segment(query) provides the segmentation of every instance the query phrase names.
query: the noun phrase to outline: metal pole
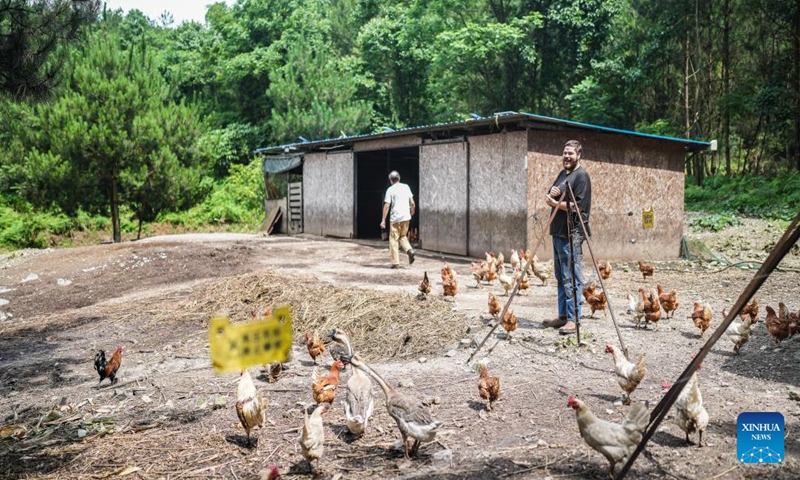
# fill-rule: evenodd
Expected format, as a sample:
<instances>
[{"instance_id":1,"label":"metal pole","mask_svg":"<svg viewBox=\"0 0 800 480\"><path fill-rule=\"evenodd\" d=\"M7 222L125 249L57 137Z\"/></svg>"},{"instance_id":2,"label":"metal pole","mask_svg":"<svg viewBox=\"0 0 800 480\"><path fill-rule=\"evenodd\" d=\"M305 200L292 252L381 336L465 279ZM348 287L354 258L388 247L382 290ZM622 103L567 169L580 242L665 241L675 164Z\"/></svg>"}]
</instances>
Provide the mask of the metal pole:
<instances>
[{"instance_id":1,"label":"metal pole","mask_svg":"<svg viewBox=\"0 0 800 480\"><path fill-rule=\"evenodd\" d=\"M567 189L576 209L578 216L581 220L580 224L589 250L590 256L602 289L606 292L606 296L608 307L619 341L623 353L628 360L630 360L627 348L624 341L613 311L610 295L609 296L605 286L597 264L597 261L594 255L589 238L588 232L582 220L582 214L579 206L575 200L574 193L569 185L568 185Z\"/></svg>"}]
</instances>

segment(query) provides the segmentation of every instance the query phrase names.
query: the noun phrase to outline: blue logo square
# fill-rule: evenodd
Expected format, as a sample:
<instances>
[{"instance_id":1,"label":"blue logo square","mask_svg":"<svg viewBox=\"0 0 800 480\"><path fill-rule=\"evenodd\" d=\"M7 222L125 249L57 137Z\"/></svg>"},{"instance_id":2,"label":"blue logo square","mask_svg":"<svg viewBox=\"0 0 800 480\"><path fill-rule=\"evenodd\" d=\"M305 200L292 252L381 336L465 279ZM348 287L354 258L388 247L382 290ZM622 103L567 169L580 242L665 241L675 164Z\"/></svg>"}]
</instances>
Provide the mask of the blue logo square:
<instances>
[{"instance_id":1,"label":"blue logo square","mask_svg":"<svg viewBox=\"0 0 800 480\"><path fill-rule=\"evenodd\" d=\"M784 416L778 412L743 412L737 418L737 459L743 463L782 463L784 459Z\"/></svg>"}]
</instances>

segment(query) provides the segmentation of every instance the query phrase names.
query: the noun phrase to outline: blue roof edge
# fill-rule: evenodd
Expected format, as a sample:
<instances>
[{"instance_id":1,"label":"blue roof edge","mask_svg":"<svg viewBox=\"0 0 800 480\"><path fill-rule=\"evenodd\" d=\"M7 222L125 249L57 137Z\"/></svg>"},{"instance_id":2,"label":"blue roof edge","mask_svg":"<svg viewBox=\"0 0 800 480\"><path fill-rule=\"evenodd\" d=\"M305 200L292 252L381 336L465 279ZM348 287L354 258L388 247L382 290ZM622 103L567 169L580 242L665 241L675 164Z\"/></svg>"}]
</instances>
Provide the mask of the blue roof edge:
<instances>
[{"instance_id":1,"label":"blue roof edge","mask_svg":"<svg viewBox=\"0 0 800 480\"><path fill-rule=\"evenodd\" d=\"M481 121L492 120L496 118L511 117L529 118L535 120L543 121L547 123L558 123L579 128L669 141L682 143L687 145L700 146L707 148L711 146L711 142L639 132L597 125L524 112L504 112L481 118ZM257 154L285 150L295 150L299 147L319 145L334 142L351 142L355 140L364 140L382 138L390 136L398 136L416 131L462 125L475 124L475 119L455 122L441 123L403 128L388 132L378 132L301 142L258 148L253 152Z\"/></svg>"},{"instance_id":2,"label":"blue roof edge","mask_svg":"<svg viewBox=\"0 0 800 480\"><path fill-rule=\"evenodd\" d=\"M711 142L654 134L621 129L568 120L529 113L527 112L519 112L534 119L542 119L551 121L564 123L564 124L610 132L664 140L674 141L708 147L711 145Z\"/></svg>"}]
</instances>

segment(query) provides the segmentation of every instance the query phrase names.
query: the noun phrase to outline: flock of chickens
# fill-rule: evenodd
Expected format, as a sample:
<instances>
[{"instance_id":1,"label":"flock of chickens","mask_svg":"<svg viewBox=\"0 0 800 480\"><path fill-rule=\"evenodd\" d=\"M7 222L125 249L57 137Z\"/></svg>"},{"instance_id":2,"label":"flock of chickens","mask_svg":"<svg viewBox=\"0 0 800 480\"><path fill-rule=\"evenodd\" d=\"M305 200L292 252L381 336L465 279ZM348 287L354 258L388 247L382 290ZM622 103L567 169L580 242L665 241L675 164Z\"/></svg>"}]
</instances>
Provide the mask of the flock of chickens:
<instances>
[{"instance_id":1,"label":"flock of chickens","mask_svg":"<svg viewBox=\"0 0 800 480\"><path fill-rule=\"evenodd\" d=\"M334 329L328 336L333 342L328 349L334 361L327 374L319 374L315 366L312 376L311 389L316 406L310 416L306 407L299 442L303 455L313 472L323 456L325 432L322 417L333 405L342 370L348 365L352 367L343 404L347 428L354 436L364 436L374 408L373 380L384 393L387 412L395 421L402 438L405 458L416 455L421 443L433 441L442 422L435 420L417 395L396 391L353 350L350 340L342 329ZM580 433L585 442L609 460L609 476L613 476L616 464L627 460L639 443L650 421L648 407L640 402L634 403L625 419L619 424L597 419L587 404L571 395L567 403L575 412ZM506 295L519 283L519 290L524 291L530 286L522 276L523 269L539 278L545 286L552 273L552 263L542 263L528 252L514 251L509 259L513 274L507 274L502 254L487 253L485 260L471 266L477 289L498 279ZM676 422L690 443L689 434L698 433L698 446L703 447L702 437L710 418L704 406L696 371L685 386L674 404ZM638 295L628 294L629 306L638 330L643 319L645 328L651 323L657 328L662 308L667 319L671 317L680 305L676 291L666 292L658 282L655 289L638 288ZM236 412L250 444L252 430L264 424L267 404L247 370L242 370L236 394ZM629 361L621 351L612 345L607 345L605 351L613 357L615 375L624 394L624 404L632 405L631 396L647 373L644 354L640 352L634 363ZM778 312L767 305L764 323L777 344L800 331L800 312L792 313L780 302ZM737 354L749 339L752 327L758 323L759 305L755 299L740 312L741 320L732 323L726 332ZM500 394L500 378L489 374L486 364L479 364L478 390L480 397L487 401L487 410L491 411ZM108 360L103 350L97 352L94 363L101 382L108 377L114 384L122 359L122 350L119 346ZM606 310L608 304L605 291L599 291L593 282L583 289L583 296L593 313ZM712 310L701 302L695 302L691 317L701 336L712 326ZM444 296L455 296L459 288L454 269L445 263L441 270ZM307 333L304 338L307 350L315 365L326 347L318 336ZM509 308L501 320L503 328L510 334L516 329L517 318ZM488 298L489 314L496 318L502 309L499 298L490 292ZM612 268L610 262L597 262L600 277L605 280L611 278ZM653 277L655 268L639 260L639 269L645 281ZM431 283L426 271L418 287L423 297L431 293ZM271 382L281 373L281 363L264 366ZM263 478L274 479L280 475L275 466L269 468Z\"/></svg>"},{"instance_id":2,"label":"flock of chickens","mask_svg":"<svg viewBox=\"0 0 800 480\"><path fill-rule=\"evenodd\" d=\"M620 425L598 419L584 402L572 396L568 400L568 405L575 410L580 433L588 445L605 456L609 462L609 476L613 477L615 464L625 462L641 440L650 419L647 407L641 403L634 404L625 420ZM491 285L494 280L498 280L506 295L519 283L518 289L525 292L530 286L526 278L520 279L523 269L539 278L544 286L552 272L552 264L543 264L529 252L513 251L510 260L513 275L506 274L503 255L486 254L485 260L471 264L471 272L478 289L485 282ZM653 288L638 288L638 294L628 293L629 311L635 321L635 329L646 328L651 324L657 329L663 313L666 319L672 318L680 305L676 290L667 292L659 282ZM685 434L686 442L690 444L689 434L698 433L698 446L703 447L703 434L709 422L709 415L703 404L697 371L689 380L674 403L676 423ZM631 396L647 373L644 354L640 352L634 363L629 361L621 351L612 345L606 345L606 352L612 355L616 378L624 393L624 404L631 405ZM800 331L800 311L793 313L781 301L777 314L771 306L766 307L765 325L777 345ZM752 327L758 323L759 304L754 300L740 311L740 321L733 322L725 332L737 355L749 339ZM608 301L605 291L598 291L596 281L582 288L583 298L591 310L591 318L599 310L606 316ZM479 390L482 398L488 400L487 410L500 395L500 381L498 377L489 377L485 364L480 371ZM712 324L712 311L705 302L695 301L691 317L701 339ZM457 292L457 281L451 267L445 263L441 270L444 296L454 296ZM501 320L503 328L510 333L516 329L516 317L509 308ZM489 292L488 309L490 316L496 317L502 310L498 297ZM613 268L609 261L597 262L596 267L600 277L604 280L610 279ZM639 260L638 267L645 281L654 277L655 267ZM426 273L418 288L424 297L432 290ZM722 310L723 319L728 313ZM661 387L671 387L665 383Z\"/></svg>"}]
</instances>

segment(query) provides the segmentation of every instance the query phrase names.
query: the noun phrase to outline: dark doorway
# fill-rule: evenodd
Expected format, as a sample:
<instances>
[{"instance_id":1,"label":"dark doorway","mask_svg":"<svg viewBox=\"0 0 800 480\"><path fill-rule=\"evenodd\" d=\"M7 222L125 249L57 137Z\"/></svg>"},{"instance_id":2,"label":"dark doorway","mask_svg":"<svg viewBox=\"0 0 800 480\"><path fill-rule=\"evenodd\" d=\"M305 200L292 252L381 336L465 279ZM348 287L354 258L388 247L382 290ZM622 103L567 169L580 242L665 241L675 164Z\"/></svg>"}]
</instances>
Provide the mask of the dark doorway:
<instances>
[{"instance_id":1,"label":"dark doorway","mask_svg":"<svg viewBox=\"0 0 800 480\"><path fill-rule=\"evenodd\" d=\"M381 238L380 222L385 191L389 186L388 175L393 170L400 172L401 182L408 184L414 196L417 207L417 213L412 217L410 229L418 228L418 222L420 206L418 201L419 191L419 146L386 150L362 152L356 153L356 207L355 212L356 238L367 239L377 239Z\"/></svg>"}]
</instances>

